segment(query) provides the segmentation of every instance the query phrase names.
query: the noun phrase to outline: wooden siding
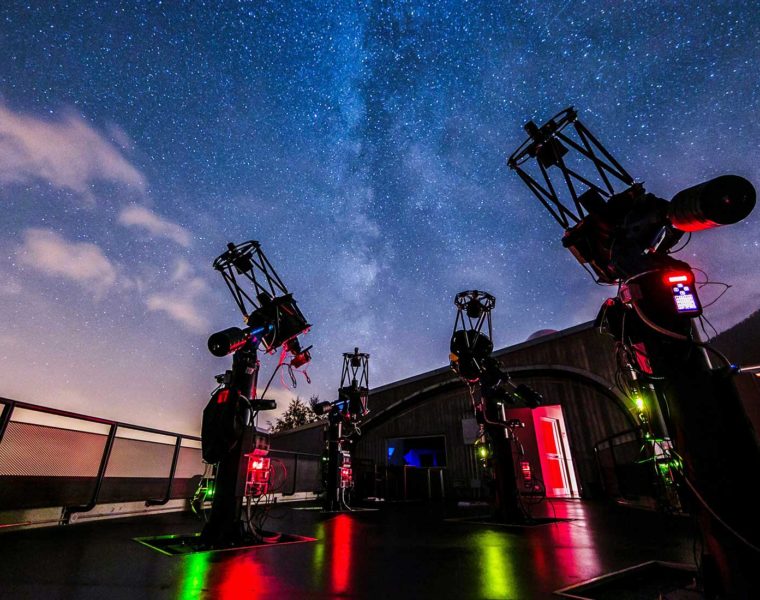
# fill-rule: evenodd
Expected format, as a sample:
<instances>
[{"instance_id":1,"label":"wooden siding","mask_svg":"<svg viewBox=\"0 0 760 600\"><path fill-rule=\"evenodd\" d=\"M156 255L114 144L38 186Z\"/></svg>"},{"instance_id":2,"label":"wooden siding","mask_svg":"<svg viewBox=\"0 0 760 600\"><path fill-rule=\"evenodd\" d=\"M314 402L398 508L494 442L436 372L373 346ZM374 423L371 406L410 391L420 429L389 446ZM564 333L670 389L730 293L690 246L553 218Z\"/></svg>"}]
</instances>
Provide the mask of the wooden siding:
<instances>
[{"instance_id":1,"label":"wooden siding","mask_svg":"<svg viewBox=\"0 0 760 600\"><path fill-rule=\"evenodd\" d=\"M546 404L559 404L563 410L569 442L584 495L595 495L600 485L593 447L596 442L631 427L632 422L619 401L613 400L615 393L603 390L613 386L615 367L612 340L598 333L589 323L500 351L495 354L506 368L541 367L542 376L531 376L517 372L513 375L514 380L530 385L543 395ZM438 370L379 389L370 394L370 407L377 420L376 426L370 419L356 448L356 458L372 460L377 465L386 465L387 442L388 438L430 435L443 435L446 441L447 463L445 482L448 494L478 478L477 468L472 446L465 444L462 435L462 419L473 416L466 388L463 384L444 385L453 378L448 368ZM376 418L383 410L393 414L388 419ZM583 379L583 372L595 377L595 382ZM577 372L564 374L557 368L569 368Z\"/></svg>"}]
</instances>

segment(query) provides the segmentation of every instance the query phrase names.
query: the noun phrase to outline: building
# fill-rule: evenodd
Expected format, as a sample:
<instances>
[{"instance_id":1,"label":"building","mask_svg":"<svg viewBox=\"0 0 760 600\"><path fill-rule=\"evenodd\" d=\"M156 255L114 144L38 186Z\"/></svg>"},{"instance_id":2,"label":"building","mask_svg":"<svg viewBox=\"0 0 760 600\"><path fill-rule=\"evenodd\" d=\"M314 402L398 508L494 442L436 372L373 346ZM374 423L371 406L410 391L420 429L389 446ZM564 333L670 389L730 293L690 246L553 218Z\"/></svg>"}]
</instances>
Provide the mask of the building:
<instances>
[{"instance_id":1,"label":"building","mask_svg":"<svg viewBox=\"0 0 760 600\"><path fill-rule=\"evenodd\" d=\"M650 504L655 493L649 465L637 462L646 454L638 428L638 407L615 386L616 368L613 339L598 332L590 322L558 332L540 331L527 341L493 353L517 383L526 383L543 395L545 405L535 410L510 408L506 417L522 420L524 427L515 430L519 445L515 447L517 477L521 476L521 462L527 461L531 479L542 481L549 497L621 497ZM448 498L483 498L482 478L473 444L477 430L467 388L447 366L370 390L370 413L361 426L362 435L354 451L355 478L360 495L391 499ZM320 424L272 435L272 448L317 454L321 452ZM740 375L737 380L753 424L760 429L757 417L760 395L754 374ZM307 487L319 488L319 482L302 482ZM742 323L730 335L741 337Z\"/></svg>"}]
</instances>

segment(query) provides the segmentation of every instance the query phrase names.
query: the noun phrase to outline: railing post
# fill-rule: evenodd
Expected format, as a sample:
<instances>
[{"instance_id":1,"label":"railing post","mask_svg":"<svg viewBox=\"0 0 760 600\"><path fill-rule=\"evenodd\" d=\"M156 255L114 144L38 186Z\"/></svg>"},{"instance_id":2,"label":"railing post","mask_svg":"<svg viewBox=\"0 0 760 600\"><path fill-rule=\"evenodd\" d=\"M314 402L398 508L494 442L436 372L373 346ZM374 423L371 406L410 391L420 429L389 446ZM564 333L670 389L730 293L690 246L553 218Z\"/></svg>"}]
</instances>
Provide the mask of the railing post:
<instances>
[{"instance_id":1,"label":"railing post","mask_svg":"<svg viewBox=\"0 0 760 600\"><path fill-rule=\"evenodd\" d=\"M102 484L104 479L115 437L116 432L118 425L115 423L111 423L107 439L104 448L97 476L95 487L90 501L84 505L69 507L64 507L61 519L62 524L69 524L72 513L87 512L93 509L97 503Z\"/></svg>"},{"instance_id":2,"label":"railing post","mask_svg":"<svg viewBox=\"0 0 760 600\"><path fill-rule=\"evenodd\" d=\"M171 496L176 469L181 448L182 437L179 434L176 438L176 440L170 471L169 480L166 492L163 498L159 499L149 499L145 501L145 506L165 505L169 500Z\"/></svg>"},{"instance_id":3,"label":"railing post","mask_svg":"<svg viewBox=\"0 0 760 600\"><path fill-rule=\"evenodd\" d=\"M0 443L2 443L3 438L10 420L12 414L15 407L15 403L13 401L9 401L4 404L3 410L0 414Z\"/></svg>"}]
</instances>

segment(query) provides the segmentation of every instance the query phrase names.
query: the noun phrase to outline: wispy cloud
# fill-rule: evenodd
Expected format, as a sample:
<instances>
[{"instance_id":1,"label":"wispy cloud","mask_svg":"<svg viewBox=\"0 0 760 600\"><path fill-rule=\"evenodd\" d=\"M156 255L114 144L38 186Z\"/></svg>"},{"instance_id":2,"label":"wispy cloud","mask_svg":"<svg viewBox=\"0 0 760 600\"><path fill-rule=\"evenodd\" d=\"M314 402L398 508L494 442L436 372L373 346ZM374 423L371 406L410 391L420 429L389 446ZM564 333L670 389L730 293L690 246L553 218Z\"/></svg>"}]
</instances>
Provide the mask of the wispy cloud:
<instances>
[{"instance_id":1,"label":"wispy cloud","mask_svg":"<svg viewBox=\"0 0 760 600\"><path fill-rule=\"evenodd\" d=\"M91 200L91 185L98 181L108 181L123 184L143 192L147 184L143 174L125 158L119 149L79 116L71 114L57 120L40 119L33 116L17 113L0 104L0 183L26 183L34 181L45 181L57 188L69 190Z\"/></svg>"},{"instance_id":2,"label":"wispy cloud","mask_svg":"<svg viewBox=\"0 0 760 600\"><path fill-rule=\"evenodd\" d=\"M163 237L171 240L184 247L189 247L191 244L191 235L189 231L183 227L157 214L144 206L134 205L129 205L123 209L119 215L118 221L123 225L130 227L135 227L143 229L153 236L158 237Z\"/></svg>"},{"instance_id":3,"label":"wispy cloud","mask_svg":"<svg viewBox=\"0 0 760 600\"><path fill-rule=\"evenodd\" d=\"M44 229L32 228L25 231L23 243L17 252L19 262L46 275L63 277L74 281L84 286L94 286L95 290L100 293L113 286L117 279L117 269L95 243L69 241L54 231Z\"/></svg>"},{"instance_id":4,"label":"wispy cloud","mask_svg":"<svg viewBox=\"0 0 760 600\"><path fill-rule=\"evenodd\" d=\"M192 266L184 259L177 260L171 280L172 289L148 295L145 301L148 310L163 312L189 330L197 333L208 332L209 322L198 305L199 298L207 291L208 286L204 280L195 276Z\"/></svg>"}]
</instances>

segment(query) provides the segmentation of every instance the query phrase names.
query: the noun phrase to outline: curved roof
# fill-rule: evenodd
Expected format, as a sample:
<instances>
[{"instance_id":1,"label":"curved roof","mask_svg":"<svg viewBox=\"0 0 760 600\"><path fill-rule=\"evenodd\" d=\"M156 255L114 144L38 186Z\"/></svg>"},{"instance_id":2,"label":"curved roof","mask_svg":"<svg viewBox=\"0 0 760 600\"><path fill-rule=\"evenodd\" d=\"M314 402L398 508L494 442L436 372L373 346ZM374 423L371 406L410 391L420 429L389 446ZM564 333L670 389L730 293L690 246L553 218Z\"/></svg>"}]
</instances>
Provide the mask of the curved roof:
<instances>
[{"instance_id":1,"label":"curved roof","mask_svg":"<svg viewBox=\"0 0 760 600\"><path fill-rule=\"evenodd\" d=\"M565 365L539 364L527 366L513 367L509 369L510 376L514 379L518 379L542 377L557 377L570 379L588 385L613 402L632 426L636 427L635 421L626 407L626 397L616 388L601 377L589 371ZM457 377L452 374L450 378L418 390L406 397L371 415L361 426L362 430L366 431L383 423L403 412L431 400L442 392L458 387L464 387L463 382Z\"/></svg>"}]
</instances>

